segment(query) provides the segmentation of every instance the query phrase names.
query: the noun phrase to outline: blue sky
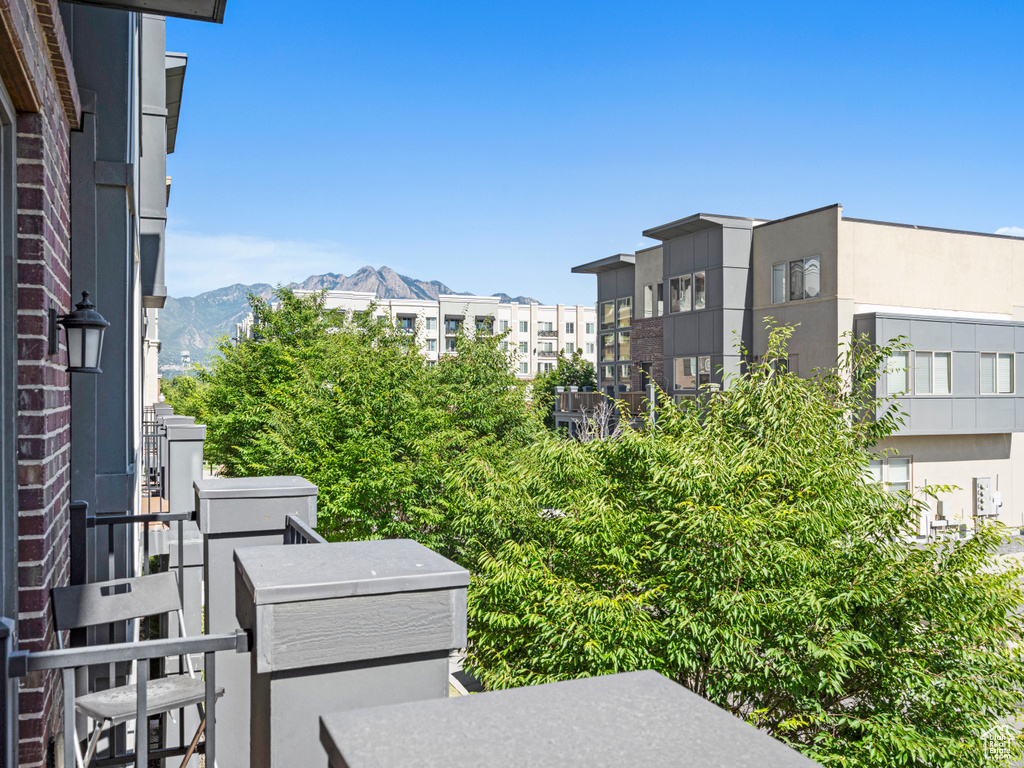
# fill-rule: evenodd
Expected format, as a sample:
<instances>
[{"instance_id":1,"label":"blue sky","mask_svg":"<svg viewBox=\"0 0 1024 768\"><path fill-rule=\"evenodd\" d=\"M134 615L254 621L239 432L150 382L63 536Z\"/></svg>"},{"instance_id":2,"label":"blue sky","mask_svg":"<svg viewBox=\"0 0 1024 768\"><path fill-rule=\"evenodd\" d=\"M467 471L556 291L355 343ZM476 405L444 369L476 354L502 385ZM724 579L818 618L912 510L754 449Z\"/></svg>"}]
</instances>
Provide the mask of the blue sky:
<instances>
[{"instance_id":1,"label":"blue sky","mask_svg":"<svg viewBox=\"0 0 1024 768\"><path fill-rule=\"evenodd\" d=\"M362 265L386 265L415 278L442 280L456 290L531 295L546 303L593 303L594 277L570 274L573 265L647 245L640 231L698 212L774 218L838 202L849 216L987 232L1024 233L1024 54L1024 2L755 3L363 2L229 0L223 26L168 19L167 47L190 54L175 154L168 161L173 183L169 214L168 285L171 295L188 295L235 282L285 282L328 271L349 274Z\"/></svg>"}]
</instances>

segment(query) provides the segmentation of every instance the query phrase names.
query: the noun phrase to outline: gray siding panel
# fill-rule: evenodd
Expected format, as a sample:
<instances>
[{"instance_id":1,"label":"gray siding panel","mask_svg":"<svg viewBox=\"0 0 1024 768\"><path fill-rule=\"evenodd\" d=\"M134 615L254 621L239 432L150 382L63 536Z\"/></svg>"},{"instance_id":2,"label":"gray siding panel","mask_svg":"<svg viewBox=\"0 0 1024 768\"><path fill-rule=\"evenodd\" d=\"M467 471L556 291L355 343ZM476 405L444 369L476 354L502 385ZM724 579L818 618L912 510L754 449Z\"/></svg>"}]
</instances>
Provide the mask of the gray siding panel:
<instances>
[{"instance_id":1,"label":"gray siding panel","mask_svg":"<svg viewBox=\"0 0 1024 768\"><path fill-rule=\"evenodd\" d=\"M976 334L976 324L959 322L952 325L952 348L955 350L973 350L977 349Z\"/></svg>"},{"instance_id":2,"label":"gray siding panel","mask_svg":"<svg viewBox=\"0 0 1024 768\"><path fill-rule=\"evenodd\" d=\"M977 344L980 351L1015 350L1015 329L1011 326L979 324L977 328Z\"/></svg>"},{"instance_id":3,"label":"gray siding panel","mask_svg":"<svg viewBox=\"0 0 1024 768\"><path fill-rule=\"evenodd\" d=\"M697 270L705 268L709 265L709 252L708 231L705 230L692 236L694 249L693 256L693 268Z\"/></svg>"},{"instance_id":4,"label":"gray siding panel","mask_svg":"<svg viewBox=\"0 0 1024 768\"><path fill-rule=\"evenodd\" d=\"M976 408L977 400L973 398L961 398L952 400L952 418L951 429L954 431L970 431L975 429L977 425Z\"/></svg>"},{"instance_id":5,"label":"gray siding panel","mask_svg":"<svg viewBox=\"0 0 1024 768\"><path fill-rule=\"evenodd\" d=\"M979 319L898 316L884 313L868 313L854 318L854 328L859 332L873 333L881 342L904 335L913 349L924 351L952 351L952 397L911 394L901 399L907 421L898 434L937 434L1006 433L1024 430L1024 364L1024 350L1017 349L1024 335L1024 323ZM1015 365L1016 387L1013 395L981 395L980 390L980 352L1017 352ZM879 384L879 394L886 394L884 375Z\"/></svg>"},{"instance_id":6,"label":"gray siding panel","mask_svg":"<svg viewBox=\"0 0 1024 768\"><path fill-rule=\"evenodd\" d=\"M949 321L913 320L910 325L910 336L916 349L926 350L947 351L952 349L952 325Z\"/></svg>"},{"instance_id":7,"label":"gray siding panel","mask_svg":"<svg viewBox=\"0 0 1024 768\"><path fill-rule=\"evenodd\" d=\"M1015 397L987 397L977 399L977 427L982 430L988 430L1002 432L1013 430L1016 423L1014 401Z\"/></svg>"}]
</instances>

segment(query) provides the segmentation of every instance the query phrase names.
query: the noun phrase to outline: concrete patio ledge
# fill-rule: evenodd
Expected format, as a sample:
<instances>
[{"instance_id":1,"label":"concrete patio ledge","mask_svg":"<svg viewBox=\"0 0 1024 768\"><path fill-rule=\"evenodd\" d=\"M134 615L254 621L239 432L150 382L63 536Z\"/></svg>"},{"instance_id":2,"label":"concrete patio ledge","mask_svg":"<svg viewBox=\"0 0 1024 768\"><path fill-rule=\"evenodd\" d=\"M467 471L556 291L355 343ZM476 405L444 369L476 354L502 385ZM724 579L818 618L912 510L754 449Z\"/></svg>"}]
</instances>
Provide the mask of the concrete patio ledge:
<instances>
[{"instance_id":1,"label":"concrete patio ledge","mask_svg":"<svg viewBox=\"0 0 1024 768\"><path fill-rule=\"evenodd\" d=\"M332 768L390 768L394 766L519 768L670 766L674 768L809 768L818 764L657 673L644 671L452 698L376 707L327 715L320 718L320 738Z\"/></svg>"}]
</instances>

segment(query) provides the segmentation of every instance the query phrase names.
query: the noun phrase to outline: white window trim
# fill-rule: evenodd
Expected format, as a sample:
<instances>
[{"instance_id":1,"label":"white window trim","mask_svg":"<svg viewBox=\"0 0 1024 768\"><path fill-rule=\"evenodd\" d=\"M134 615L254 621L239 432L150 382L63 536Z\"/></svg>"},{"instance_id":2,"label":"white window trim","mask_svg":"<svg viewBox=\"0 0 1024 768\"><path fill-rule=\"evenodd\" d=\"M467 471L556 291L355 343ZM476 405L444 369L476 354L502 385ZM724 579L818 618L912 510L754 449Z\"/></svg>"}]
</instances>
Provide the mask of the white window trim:
<instances>
[{"instance_id":1,"label":"white window trim","mask_svg":"<svg viewBox=\"0 0 1024 768\"><path fill-rule=\"evenodd\" d=\"M953 393L953 379L952 375L953 363L952 350L918 350L914 349L913 354L912 374L913 382L913 395L923 397L951 397ZM917 392L917 355L920 353L928 354L932 356L931 368L932 392L923 393ZM935 393L935 354L942 354L949 355L949 391L944 393ZM980 389L980 356L979 358L979 391Z\"/></svg>"},{"instance_id":2,"label":"white window trim","mask_svg":"<svg viewBox=\"0 0 1024 768\"><path fill-rule=\"evenodd\" d=\"M914 488L914 463L912 455L901 455L872 457L872 460L879 461L882 469L882 476L879 484L888 492L892 492L889 476L889 463L891 459L908 461L908 475L907 477L908 491L912 492Z\"/></svg>"},{"instance_id":3,"label":"white window trim","mask_svg":"<svg viewBox=\"0 0 1024 768\"><path fill-rule=\"evenodd\" d=\"M1012 351L1002 351L980 350L978 357L978 390L979 396L986 397L1006 397L1015 395L1017 379L1016 372L1016 353ZM981 390L981 359L984 354L991 354L996 356L996 369L995 374L996 392L984 393ZM998 355L1011 355L1011 373L1012 389L1008 392L998 392Z\"/></svg>"}]
</instances>

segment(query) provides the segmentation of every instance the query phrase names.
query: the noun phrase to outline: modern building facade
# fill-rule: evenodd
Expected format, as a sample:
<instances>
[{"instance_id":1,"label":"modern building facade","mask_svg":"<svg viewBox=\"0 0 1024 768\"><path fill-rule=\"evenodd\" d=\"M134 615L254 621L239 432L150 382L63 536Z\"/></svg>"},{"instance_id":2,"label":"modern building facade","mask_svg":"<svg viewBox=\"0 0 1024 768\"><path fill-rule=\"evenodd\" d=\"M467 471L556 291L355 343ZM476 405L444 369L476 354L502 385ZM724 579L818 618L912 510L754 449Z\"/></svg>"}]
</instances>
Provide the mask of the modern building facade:
<instances>
[{"instance_id":1,"label":"modern building facade","mask_svg":"<svg viewBox=\"0 0 1024 768\"><path fill-rule=\"evenodd\" d=\"M662 244L630 254L621 254L576 267L573 272L597 274L600 327L599 385L608 395L643 390L649 381L676 398L694 396L702 384L722 384L748 360L765 352L768 318L796 328L789 347L789 369L804 377L835 365L843 335L865 335L877 344L904 337L912 348L892 359L878 389L881 396L897 395L907 419L896 435L878 447L880 458L871 465L875 479L897 489L936 485L958 485L933 504L922 529L972 523L976 518L997 516L1008 524L1024 525L1024 392L1018 383L1024 364L1024 238L847 218L838 204L780 219L768 220L699 214L643 232Z\"/></svg>"},{"instance_id":2,"label":"modern building facade","mask_svg":"<svg viewBox=\"0 0 1024 768\"><path fill-rule=\"evenodd\" d=\"M364 312L373 304L379 316L389 315L399 324L416 334L422 352L428 361L435 362L446 354L454 354L458 332L462 327L485 328L495 333L508 333L506 342L516 354L515 371L518 378L527 380L556 366L559 353L571 354L578 349L586 360L597 363L597 317L595 308L588 306L501 303L498 297L441 294L437 300L397 299L379 299L373 292L327 291L325 307L350 312ZM252 332L252 315L237 327L236 338L249 338Z\"/></svg>"}]
</instances>

